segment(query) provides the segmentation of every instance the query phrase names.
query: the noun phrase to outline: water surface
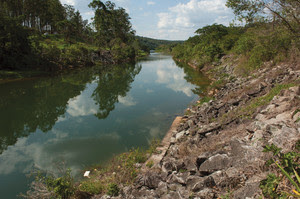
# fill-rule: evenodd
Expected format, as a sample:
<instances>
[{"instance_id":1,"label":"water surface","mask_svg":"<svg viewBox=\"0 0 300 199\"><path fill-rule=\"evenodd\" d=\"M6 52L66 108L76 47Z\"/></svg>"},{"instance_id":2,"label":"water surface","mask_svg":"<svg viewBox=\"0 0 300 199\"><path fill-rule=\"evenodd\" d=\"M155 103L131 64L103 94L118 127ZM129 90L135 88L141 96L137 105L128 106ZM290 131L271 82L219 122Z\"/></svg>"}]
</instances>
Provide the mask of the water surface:
<instances>
[{"instance_id":1,"label":"water surface","mask_svg":"<svg viewBox=\"0 0 300 199\"><path fill-rule=\"evenodd\" d=\"M176 115L181 115L186 107L193 101L197 100L198 96L208 84L208 80L203 75L188 68L177 66L169 55L151 54L148 59L133 65L124 65L104 68L99 66L78 70L57 76L32 79L0 84L0 192L2 198L15 198L18 193L27 191L31 178L26 177L35 167L56 173L58 164L64 162L67 167L71 168L74 175L80 174L83 169L91 165L105 162L114 155L128 150L134 147L146 147L153 138L162 138L169 128Z\"/></svg>"}]
</instances>

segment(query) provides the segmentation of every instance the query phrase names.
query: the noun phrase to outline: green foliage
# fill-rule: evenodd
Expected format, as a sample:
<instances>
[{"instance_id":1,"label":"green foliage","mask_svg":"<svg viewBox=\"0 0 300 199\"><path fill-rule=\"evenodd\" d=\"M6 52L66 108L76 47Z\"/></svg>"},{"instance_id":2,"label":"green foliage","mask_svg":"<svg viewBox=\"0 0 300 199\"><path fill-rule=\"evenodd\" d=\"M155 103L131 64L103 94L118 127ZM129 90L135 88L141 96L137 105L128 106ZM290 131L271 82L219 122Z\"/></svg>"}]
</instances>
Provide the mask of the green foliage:
<instances>
[{"instance_id":1,"label":"green foliage","mask_svg":"<svg viewBox=\"0 0 300 199\"><path fill-rule=\"evenodd\" d=\"M240 58L240 64L238 69L245 68L248 72L254 69L258 68L265 62L273 60L275 64L276 63L283 61L287 59L291 49L293 45L292 44L294 39L287 31L281 28L276 28L278 29L270 32L270 25L264 24L266 25L260 25L253 28L249 28L239 39L234 47L234 52L240 55L244 60Z\"/></svg>"},{"instance_id":2,"label":"green foliage","mask_svg":"<svg viewBox=\"0 0 300 199\"><path fill-rule=\"evenodd\" d=\"M177 41L159 40L145 37L137 36L136 37L139 42L141 47L144 51L149 52L151 50L156 50L166 52L164 51L168 51L172 50L169 48L173 48L176 44L180 43L184 43L181 41Z\"/></svg>"},{"instance_id":3,"label":"green foliage","mask_svg":"<svg viewBox=\"0 0 300 199\"><path fill-rule=\"evenodd\" d=\"M118 39L122 42L127 43L132 39L134 32L133 32L131 24L129 20L130 18L129 16L123 8L116 8L116 5L110 1L104 3L99 0L94 0L88 5L95 10L94 22L93 23L95 28L97 32L95 39L99 46L104 47L102 46L111 48L113 45L109 42L113 39Z\"/></svg>"},{"instance_id":4,"label":"green foliage","mask_svg":"<svg viewBox=\"0 0 300 199\"><path fill-rule=\"evenodd\" d=\"M212 24L214 25L206 26L196 31L197 35L188 39L184 44L177 45L172 49L172 53L175 59L187 62L193 62L197 64L200 69L207 64L218 61L225 53L231 50L234 46L239 37L242 33L242 28L234 27L226 27L222 25L216 24Z\"/></svg>"},{"instance_id":5,"label":"green foliage","mask_svg":"<svg viewBox=\"0 0 300 199\"><path fill-rule=\"evenodd\" d=\"M234 13L241 21L245 21L248 23L252 23L261 19L268 21L272 21L273 23L278 22L285 26L288 31L295 35L299 36L300 29L298 16L300 12L294 8L299 8L300 2L296 0L288 0L290 1L282 0L272 0L268 1L260 0L255 1L247 0L227 0L226 6L233 9Z\"/></svg>"},{"instance_id":6,"label":"green foliage","mask_svg":"<svg viewBox=\"0 0 300 199\"><path fill-rule=\"evenodd\" d=\"M272 198L282 198L279 196L281 195L277 193L276 190L281 179L274 174L269 174L267 177L267 179L261 181L260 186L260 187L262 190L264 196Z\"/></svg>"},{"instance_id":7,"label":"green foliage","mask_svg":"<svg viewBox=\"0 0 300 199\"><path fill-rule=\"evenodd\" d=\"M257 108L263 106L267 104L277 95L284 89L290 88L291 87L296 85L293 83L289 83L291 84L279 84L274 86L266 95L256 98L248 105L240 110L241 114L241 117L245 117L249 116L250 117L255 112Z\"/></svg>"},{"instance_id":8,"label":"green foliage","mask_svg":"<svg viewBox=\"0 0 300 199\"><path fill-rule=\"evenodd\" d=\"M108 164L103 167L98 166L91 172L90 178L86 179L80 183L79 188L80 192L85 192L91 194L97 194L106 193L111 196L116 196L119 194L119 190L118 185L123 184L132 184L135 180L138 173L141 168L136 165L141 163L145 163L147 159L151 156L151 154L155 152L155 150L159 143L156 139L150 145L148 150L142 150L138 148L137 149L133 149L128 152L118 155L111 160ZM151 167L153 163L150 162L147 166Z\"/></svg>"},{"instance_id":9,"label":"green foliage","mask_svg":"<svg viewBox=\"0 0 300 199\"><path fill-rule=\"evenodd\" d=\"M29 34L29 30L21 25L21 17L11 18L0 11L0 68L18 68L26 66L28 67L28 64L30 64L30 60L24 58L31 54L31 49L30 42L28 38Z\"/></svg>"},{"instance_id":10,"label":"green foliage","mask_svg":"<svg viewBox=\"0 0 300 199\"><path fill-rule=\"evenodd\" d=\"M66 174L63 176L58 178L48 177L45 180L49 191L53 191L57 197L57 198L66 199L70 198L74 193L73 177L72 179L70 172L70 170L67 170Z\"/></svg>"},{"instance_id":11,"label":"green foliage","mask_svg":"<svg viewBox=\"0 0 300 199\"><path fill-rule=\"evenodd\" d=\"M118 196L119 194L119 190L118 185L114 183L110 183L108 186L108 188L107 195L112 196Z\"/></svg>"},{"instance_id":12,"label":"green foliage","mask_svg":"<svg viewBox=\"0 0 300 199\"><path fill-rule=\"evenodd\" d=\"M213 100L213 98L209 96L205 96L200 99L200 103L198 104L201 104L209 102L211 100Z\"/></svg>"},{"instance_id":13,"label":"green foliage","mask_svg":"<svg viewBox=\"0 0 300 199\"><path fill-rule=\"evenodd\" d=\"M279 148L273 144L271 146L267 145L263 151L266 152L272 152L273 156L267 163L268 165L275 164L277 167L279 172L280 172L284 175L281 177L279 177L274 174L269 174L267 178L261 182L260 188L262 189L264 195L273 198L287 198L288 195L299 197L298 193L300 192L300 180L297 171L300 167L299 161L300 159L300 141L299 139L295 146L295 150L287 153L282 153L280 148ZM284 177L288 179L292 186L296 187L296 191L291 189L278 191L277 188L279 184L283 181ZM291 194L291 191L292 191L298 195Z\"/></svg>"},{"instance_id":14,"label":"green foliage","mask_svg":"<svg viewBox=\"0 0 300 199\"><path fill-rule=\"evenodd\" d=\"M68 199L75 194L75 189L73 177L71 175L71 171L72 170L68 169L64 172L61 173L63 174L59 177L55 177L55 176L50 174L46 176L39 172L38 173L35 180L37 183L41 183L43 185L37 186L39 187L45 185L52 198L63 199Z\"/></svg>"},{"instance_id":15,"label":"green foliage","mask_svg":"<svg viewBox=\"0 0 300 199\"><path fill-rule=\"evenodd\" d=\"M141 49L138 43L135 42L134 31L132 30L128 15L123 8L116 8L114 3L107 1L105 4L98 0L93 1L90 6L95 9L94 28L92 28L88 21L83 19L79 11L72 6L68 5L63 6L59 0L13 0L9 1L0 1L0 68L15 69L39 68L47 70L54 70L77 66L89 65L94 62L93 58L98 54L91 51L100 51L100 49L110 50L112 55L105 58L117 63L133 60ZM89 43L97 44L97 48L90 48ZM85 46L81 45L83 42Z\"/></svg>"},{"instance_id":16,"label":"green foliage","mask_svg":"<svg viewBox=\"0 0 300 199\"><path fill-rule=\"evenodd\" d=\"M98 194L102 193L105 189L104 185L103 184L100 180L94 179L96 180L90 181L82 181L79 187L78 188L79 191L84 192L95 195Z\"/></svg>"},{"instance_id":17,"label":"green foliage","mask_svg":"<svg viewBox=\"0 0 300 199\"><path fill-rule=\"evenodd\" d=\"M152 161L147 162L146 166L149 168L151 168L154 164L155 163L151 160Z\"/></svg>"}]
</instances>

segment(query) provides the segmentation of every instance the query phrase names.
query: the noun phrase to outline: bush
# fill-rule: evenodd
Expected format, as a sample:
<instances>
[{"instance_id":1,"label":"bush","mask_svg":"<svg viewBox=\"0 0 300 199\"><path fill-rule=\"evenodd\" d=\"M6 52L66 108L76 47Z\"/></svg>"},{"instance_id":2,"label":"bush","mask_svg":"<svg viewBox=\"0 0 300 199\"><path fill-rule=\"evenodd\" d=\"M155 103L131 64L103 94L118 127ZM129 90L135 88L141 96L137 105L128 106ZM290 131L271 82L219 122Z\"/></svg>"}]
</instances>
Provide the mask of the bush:
<instances>
[{"instance_id":1,"label":"bush","mask_svg":"<svg viewBox=\"0 0 300 199\"><path fill-rule=\"evenodd\" d=\"M119 189L117 185L118 184L112 183L108 185L108 189L107 194L110 196L118 196L119 194Z\"/></svg>"},{"instance_id":2,"label":"bush","mask_svg":"<svg viewBox=\"0 0 300 199\"><path fill-rule=\"evenodd\" d=\"M260 67L263 62L271 60L273 56L272 57L272 52L264 46L260 45L258 45L254 47L249 54L250 54L249 61L248 59L248 64L250 67L251 68L256 68Z\"/></svg>"},{"instance_id":3,"label":"bush","mask_svg":"<svg viewBox=\"0 0 300 199\"><path fill-rule=\"evenodd\" d=\"M239 54L245 54L251 51L255 45L255 35L251 33L245 33L245 34L241 36L234 47L235 52Z\"/></svg>"},{"instance_id":4,"label":"bush","mask_svg":"<svg viewBox=\"0 0 300 199\"><path fill-rule=\"evenodd\" d=\"M72 176L71 175L71 171L72 170L68 169L66 171L62 171L62 173L60 177L56 177L52 174L45 175L38 171L35 175L35 180L31 185L30 190L25 194L27 195L20 195L26 198L51 198L64 199L68 199L72 197L75 193L75 189L74 180Z\"/></svg>"},{"instance_id":5,"label":"bush","mask_svg":"<svg viewBox=\"0 0 300 199\"><path fill-rule=\"evenodd\" d=\"M84 192L94 195L102 193L105 188L103 182L100 181L96 179L97 180L87 181L82 181L79 187L79 190L82 192Z\"/></svg>"},{"instance_id":6,"label":"bush","mask_svg":"<svg viewBox=\"0 0 300 199\"><path fill-rule=\"evenodd\" d=\"M61 199L67 199L74 195L75 190L74 187L74 182L72 177L71 176L71 171L68 169L67 171L62 177L56 178L52 176L49 176L45 178L45 182L48 188L48 190L55 193L56 198Z\"/></svg>"}]
</instances>

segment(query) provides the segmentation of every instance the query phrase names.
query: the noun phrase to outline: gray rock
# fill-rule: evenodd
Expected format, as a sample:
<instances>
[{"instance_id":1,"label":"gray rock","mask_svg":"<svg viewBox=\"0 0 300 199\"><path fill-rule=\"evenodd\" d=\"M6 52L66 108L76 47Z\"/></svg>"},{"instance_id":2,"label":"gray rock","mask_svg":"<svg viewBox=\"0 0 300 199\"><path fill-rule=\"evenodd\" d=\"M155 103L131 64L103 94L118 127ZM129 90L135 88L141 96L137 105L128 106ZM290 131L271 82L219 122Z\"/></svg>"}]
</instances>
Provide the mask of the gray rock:
<instances>
[{"instance_id":1,"label":"gray rock","mask_svg":"<svg viewBox=\"0 0 300 199\"><path fill-rule=\"evenodd\" d=\"M229 163L230 159L229 158L226 154L218 154L216 155L211 157L203 163L201 164L199 168L199 172L205 175L212 173L216 171L221 170L227 167Z\"/></svg>"},{"instance_id":2,"label":"gray rock","mask_svg":"<svg viewBox=\"0 0 300 199\"><path fill-rule=\"evenodd\" d=\"M259 181L248 183L246 183L246 185L234 192L234 199L238 199L253 198L259 198L259 197L261 194L261 189L259 188L260 182L261 179L257 180Z\"/></svg>"},{"instance_id":3,"label":"gray rock","mask_svg":"<svg viewBox=\"0 0 300 199\"><path fill-rule=\"evenodd\" d=\"M160 181L161 183L162 178L158 173L150 172L146 172L148 173L142 174L138 176L136 181L137 187L143 187L143 186L147 187L151 189L157 188L159 183Z\"/></svg>"},{"instance_id":4,"label":"gray rock","mask_svg":"<svg viewBox=\"0 0 300 199\"><path fill-rule=\"evenodd\" d=\"M178 141L185 135L185 131L182 131L176 134L176 141Z\"/></svg>"},{"instance_id":5,"label":"gray rock","mask_svg":"<svg viewBox=\"0 0 300 199\"><path fill-rule=\"evenodd\" d=\"M167 181L167 183L176 183L184 185L186 184L186 180L185 182L184 178L177 176L175 172L172 173L172 174L168 176Z\"/></svg>"},{"instance_id":6,"label":"gray rock","mask_svg":"<svg viewBox=\"0 0 300 199\"><path fill-rule=\"evenodd\" d=\"M202 199L213 199L217 198L215 193L214 193L212 189L208 188L204 188L204 189L198 192L197 194L197 198Z\"/></svg>"},{"instance_id":7,"label":"gray rock","mask_svg":"<svg viewBox=\"0 0 300 199\"><path fill-rule=\"evenodd\" d=\"M204 177L202 178L192 186L191 190L194 192L197 192L204 189L204 188L211 187L215 186L216 185L213 178L210 176L206 177Z\"/></svg>"},{"instance_id":8,"label":"gray rock","mask_svg":"<svg viewBox=\"0 0 300 199\"><path fill-rule=\"evenodd\" d=\"M162 196L161 199L183 199L177 192L173 191L172 191L166 195Z\"/></svg>"},{"instance_id":9,"label":"gray rock","mask_svg":"<svg viewBox=\"0 0 300 199\"><path fill-rule=\"evenodd\" d=\"M156 190L157 195L160 197L163 195L167 194L168 193L168 189L167 184L166 182L161 182L158 184L158 188Z\"/></svg>"}]
</instances>

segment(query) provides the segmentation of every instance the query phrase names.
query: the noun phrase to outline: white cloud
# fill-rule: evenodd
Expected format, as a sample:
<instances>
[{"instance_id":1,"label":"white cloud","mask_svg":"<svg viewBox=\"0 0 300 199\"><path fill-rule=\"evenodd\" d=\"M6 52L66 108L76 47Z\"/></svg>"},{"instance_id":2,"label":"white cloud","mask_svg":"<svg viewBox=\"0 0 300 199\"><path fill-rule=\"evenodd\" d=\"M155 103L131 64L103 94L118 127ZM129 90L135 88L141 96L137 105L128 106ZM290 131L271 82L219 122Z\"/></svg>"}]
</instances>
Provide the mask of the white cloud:
<instances>
[{"instance_id":1,"label":"white cloud","mask_svg":"<svg viewBox=\"0 0 300 199\"><path fill-rule=\"evenodd\" d=\"M149 1L148 0L147 5L155 5L156 3L152 1Z\"/></svg>"},{"instance_id":2,"label":"white cloud","mask_svg":"<svg viewBox=\"0 0 300 199\"><path fill-rule=\"evenodd\" d=\"M174 68L174 66L170 65L167 66L163 65L164 66L160 65L158 69L156 73L157 73L157 78L156 82L162 84L164 84L169 88L176 92L181 92L185 94L186 96L191 97L193 94L192 89L196 88L195 87L194 85L186 83L186 80L184 79L185 75L184 71L182 69L178 68L177 67L175 71Z\"/></svg>"},{"instance_id":3,"label":"white cloud","mask_svg":"<svg viewBox=\"0 0 300 199\"><path fill-rule=\"evenodd\" d=\"M76 0L61 0L62 5L63 4L66 4L74 6L76 5Z\"/></svg>"},{"instance_id":4,"label":"white cloud","mask_svg":"<svg viewBox=\"0 0 300 199\"><path fill-rule=\"evenodd\" d=\"M190 0L187 4L180 3L173 7L169 8L168 12L157 13L159 20L157 26L159 30L160 35L166 37L173 37L169 39L185 39L188 37L193 35L195 30L209 24L217 23L221 23L225 25L228 25L233 15L230 9L225 6L226 0Z\"/></svg>"},{"instance_id":5,"label":"white cloud","mask_svg":"<svg viewBox=\"0 0 300 199\"><path fill-rule=\"evenodd\" d=\"M68 102L69 104L69 106L67 110L67 113L74 117L85 116L98 113L97 112L97 107L93 101L89 98L81 95L77 97L73 99L72 99Z\"/></svg>"},{"instance_id":6,"label":"white cloud","mask_svg":"<svg viewBox=\"0 0 300 199\"><path fill-rule=\"evenodd\" d=\"M81 94L76 97L69 100L68 103L67 113L74 117L85 116L89 115L96 114L98 110L98 108L94 101L91 97L92 94L97 85L96 83L92 83L86 86L89 88L81 92Z\"/></svg>"},{"instance_id":7,"label":"white cloud","mask_svg":"<svg viewBox=\"0 0 300 199\"><path fill-rule=\"evenodd\" d=\"M128 95L124 97L119 96L118 98L119 102L125 106L134 106L138 103L136 102L135 102L132 96Z\"/></svg>"},{"instance_id":8,"label":"white cloud","mask_svg":"<svg viewBox=\"0 0 300 199\"><path fill-rule=\"evenodd\" d=\"M95 15L94 14L94 11L87 11L89 12L85 12L84 15L91 16Z\"/></svg>"}]
</instances>

